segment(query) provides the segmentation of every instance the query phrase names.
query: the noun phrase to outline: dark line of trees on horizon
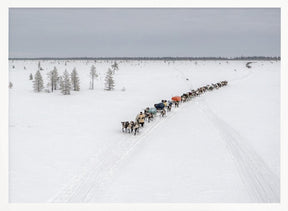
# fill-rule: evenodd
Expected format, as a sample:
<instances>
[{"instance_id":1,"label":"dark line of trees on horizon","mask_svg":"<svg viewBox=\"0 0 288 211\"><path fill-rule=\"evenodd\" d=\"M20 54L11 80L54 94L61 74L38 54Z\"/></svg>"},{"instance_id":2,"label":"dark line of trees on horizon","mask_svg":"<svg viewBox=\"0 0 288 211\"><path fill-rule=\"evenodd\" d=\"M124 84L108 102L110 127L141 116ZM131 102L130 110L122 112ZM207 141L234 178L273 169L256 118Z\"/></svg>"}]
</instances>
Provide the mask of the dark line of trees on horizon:
<instances>
[{"instance_id":1,"label":"dark line of trees on horizon","mask_svg":"<svg viewBox=\"0 0 288 211\"><path fill-rule=\"evenodd\" d=\"M9 60L173 60L201 60L281 60L280 56L269 57L265 56L242 56L240 57L49 57L29 58L9 58Z\"/></svg>"}]
</instances>

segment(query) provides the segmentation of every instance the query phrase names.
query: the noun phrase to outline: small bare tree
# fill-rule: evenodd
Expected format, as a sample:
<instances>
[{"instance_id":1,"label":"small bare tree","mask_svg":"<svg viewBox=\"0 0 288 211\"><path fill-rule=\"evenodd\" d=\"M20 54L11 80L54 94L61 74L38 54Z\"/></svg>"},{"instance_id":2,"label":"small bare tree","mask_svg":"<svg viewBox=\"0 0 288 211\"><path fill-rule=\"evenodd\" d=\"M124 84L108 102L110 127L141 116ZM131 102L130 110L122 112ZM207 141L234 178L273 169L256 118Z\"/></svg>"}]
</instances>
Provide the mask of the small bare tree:
<instances>
[{"instance_id":1,"label":"small bare tree","mask_svg":"<svg viewBox=\"0 0 288 211\"><path fill-rule=\"evenodd\" d=\"M54 67L54 69L48 73L49 85L51 85L51 91L54 92L52 91L57 89L58 77L58 72L56 67Z\"/></svg>"},{"instance_id":2,"label":"small bare tree","mask_svg":"<svg viewBox=\"0 0 288 211\"><path fill-rule=\"evenodd\" d=\"M90 80L91 78L90 85L90 89L92 89L93 91L94 87L94 79L98 77L98 75L96 71L96 67L93 65L91 66L90 75Z\"/></svg>"},{"instance_id":3,"label":"small bare tree","mask_svg":"<svg viewBox=\"0 0 288 211\"><path fill-rule=\"evenodd\" d=\"M116 70L119 70L119 67L116 61L115 61L111 67L112 69L112 73L114 74Z\"/></svg>"}]
</instances>

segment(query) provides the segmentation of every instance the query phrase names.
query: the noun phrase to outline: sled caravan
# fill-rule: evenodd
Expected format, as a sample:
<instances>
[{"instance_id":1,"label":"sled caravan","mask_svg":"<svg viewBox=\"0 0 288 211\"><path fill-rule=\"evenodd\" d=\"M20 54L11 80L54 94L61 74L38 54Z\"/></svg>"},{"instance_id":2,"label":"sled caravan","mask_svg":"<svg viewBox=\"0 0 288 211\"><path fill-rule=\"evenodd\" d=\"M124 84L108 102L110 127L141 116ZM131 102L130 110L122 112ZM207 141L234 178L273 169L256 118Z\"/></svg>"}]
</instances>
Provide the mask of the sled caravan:
<instances>
[{"instance_id":1,"label":"sled caravan","mask_svg":"<svg viewBox=\"0 0 288 211\"><path fill-rule=\"evenodd\" d=\"M213 83L209 85L203 86L195 90L194 89L186 93L184 93L180 96L175 96L170 99L172 100L162 100L160 103L154 104L154 107L147 107L142 113L142 111L136 116L135 121L127 121L121 122L122 128L122 132L125 133L130 133L135 135L139 132L140 128L144 127L145 122L148 122L153 121L154 118L158 116L162 117L166 117L167 112L170 112L173 106L173 104L175 108L179 107L179 104L184 103L208 91L211 91L215 89L218 89L228 84L228 81L225 80L217 83Z\"/></svg>"}]
</instances>

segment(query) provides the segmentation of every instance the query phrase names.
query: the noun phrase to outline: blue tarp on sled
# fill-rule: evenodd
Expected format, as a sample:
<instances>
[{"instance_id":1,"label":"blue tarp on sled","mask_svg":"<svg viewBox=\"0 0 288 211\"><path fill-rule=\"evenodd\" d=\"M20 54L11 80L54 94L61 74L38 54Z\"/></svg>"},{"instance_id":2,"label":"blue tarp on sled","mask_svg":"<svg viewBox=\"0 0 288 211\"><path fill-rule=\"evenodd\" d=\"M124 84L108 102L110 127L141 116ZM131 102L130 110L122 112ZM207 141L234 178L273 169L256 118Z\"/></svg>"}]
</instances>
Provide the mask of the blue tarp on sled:
<instances>
[{"instance_id":1,"label":"blue tarp on sled","mask_svg":"<svg viewBox=\"0 0 288 211\"><path fill-rule=\"evenodd\" d=\"M161 110L164 109L165 106L164 103L157 103L159 104L155 104L154 106L157 110Z\"/></svg>"},{"instance_id":2,"label":"blue tarp on sled","mask_svg":"<svg viewBox=\"0 0 288 211\"><path fill-rule=\"evenodd\" d=\"M149 113L154 114L158 113L157 112L156 108L150 108L149 111Z\"/></svg>"}]
</instances>

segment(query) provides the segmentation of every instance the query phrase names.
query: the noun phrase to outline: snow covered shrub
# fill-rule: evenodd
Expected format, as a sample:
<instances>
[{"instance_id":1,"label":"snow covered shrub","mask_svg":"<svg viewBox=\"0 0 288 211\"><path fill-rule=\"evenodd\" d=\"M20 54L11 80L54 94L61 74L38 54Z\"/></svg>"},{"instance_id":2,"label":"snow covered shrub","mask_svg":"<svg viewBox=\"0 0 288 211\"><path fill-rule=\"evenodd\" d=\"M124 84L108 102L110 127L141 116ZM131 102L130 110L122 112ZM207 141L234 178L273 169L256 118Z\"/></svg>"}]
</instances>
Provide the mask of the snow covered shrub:
<instances>
[{"instance_id":1,"label":"snow covered shrub","mask_svg":"<svg viewBox=\"0 0 288 211\"><path fill-rule=\"evenodd\" d=\"M33 76L32 73L30 73L29 78L29 80L33 80Z\"/></svg>"},{"instance_id":2,"label":"snow covered shrub","mask_svg":"<svg viewBox=\"0 0 288 211\"><path fill-rule=\"evenodd\" d=\"M13 83L11 82L9 82L9 88L12 89L13 85Z\"/></svg>"},{"instance_id":3,"label":"snow covered shrub","mask_svg":"<svg viewBox=\"0 0 288 211\"><path fill-rule=\"evenodd\" d=\"M126 92L126 88L124 87L120 90L124 92L125 90Z\"/></svg>"}]
</instances>

